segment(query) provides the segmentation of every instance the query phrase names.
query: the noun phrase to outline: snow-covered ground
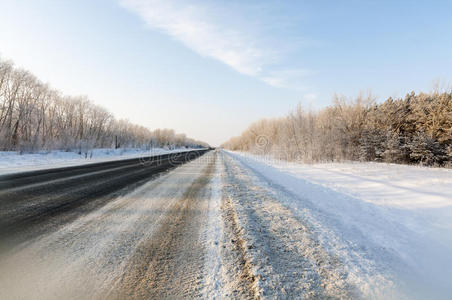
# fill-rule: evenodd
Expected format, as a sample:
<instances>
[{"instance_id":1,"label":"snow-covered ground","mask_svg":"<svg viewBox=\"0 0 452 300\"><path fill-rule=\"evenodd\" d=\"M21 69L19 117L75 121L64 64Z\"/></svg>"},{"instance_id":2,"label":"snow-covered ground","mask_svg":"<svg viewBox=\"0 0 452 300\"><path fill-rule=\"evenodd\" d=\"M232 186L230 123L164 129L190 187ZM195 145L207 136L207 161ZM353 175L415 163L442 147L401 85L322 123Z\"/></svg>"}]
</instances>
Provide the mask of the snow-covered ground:
<instances>
[{"instance_id":1,"label":"snow-covered ground","mask_svg":"<svg viewBox=\"0 0 452 300\"><path fill-rule=\"evenodd\" d=\"M129 148L125 149L96 149L89 151L86 157L84 153L81 155L75 152L57 151L44 151L36 153L30 153L20 154L19 152L11 151L0 151L0 175L4 174L17 172L51 168L78 165L105 161L130 158L155 155L191 150L187 148L183 148L171 150L160 148L154 148L150 150L146 150L134 148Z\"/></svg>"},{"instance_id":2,"label":"snow-covered ground","mask_svg":"<svg viewBox=\"0 0 452 300\"><path fill-rule=\"evenodd\" d=\"M259 191L254 200L248 195L249 201L255 201L246 210L269 206L261 212L261 218L267 218L275 226L290 226L290 215L283 213L286 208L300 220L307 223L315 238L321 246L321 250L338 257L345 269L337 269L334 274L348 274L344 283L357 286L365 297L399 297L404 294L409 298L436 298L447 299L452 293L452 170L387 164L367 163L343 163L306 165L272 160L264 157L230 152L226 154L238 164L238 170L247 170L233 180L245 180L248 191ZM293 238L297 232L295 226L293 232L280 235L280 240ZM303 247L294 239L293 247ZM270 195L268 201L259 200L266 195ZM285 214L288 221L282 221ZM273 217L281 213L279 218ZM309 251L304 256L309 257Z\"/></svg>"}]
</instances>

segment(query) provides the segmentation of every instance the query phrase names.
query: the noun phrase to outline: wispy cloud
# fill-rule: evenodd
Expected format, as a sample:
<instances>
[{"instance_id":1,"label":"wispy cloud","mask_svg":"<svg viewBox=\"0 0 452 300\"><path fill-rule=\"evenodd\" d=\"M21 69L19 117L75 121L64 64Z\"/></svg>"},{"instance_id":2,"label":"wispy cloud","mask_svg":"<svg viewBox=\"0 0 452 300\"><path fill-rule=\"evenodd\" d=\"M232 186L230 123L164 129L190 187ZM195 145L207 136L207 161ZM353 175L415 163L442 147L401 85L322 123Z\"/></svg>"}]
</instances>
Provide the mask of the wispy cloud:
<instances>
[{"instance_id":1,"label":"wispy cloud","mask_svg":"<svg viewBox=\"0 0 452 300\"><path fill-rule=\"evenodd\" d=\"M304 90L307 88L301 84L300 80L305 77L311 73L308 69L278 69L276 70L269 71L266 75L261 77L263 81L273 86L277 87L288 88L296 86L297 89Z\"/></svg>"},{"instance_id":2,"label":"wispy cloud","mask_svg":"<svg viewBox=\"0 0 452 300\"><path fill-rule=\"evenodd\" d=\"M139 15L150 28L162 31L191 49L201 55L215 59L229 66L240 73L256 77L273 86L280 87L288 87L293 81L293 77L305 76L307 70L278 70L277 63L279 57L282 53L273 49L278 48L266 43L264 34L254 29L252 24L234 24L233 17L229 22L216 17L224 13L221 7L179 0L120 0L121 5Z\"/></svg>"}]
</instances>

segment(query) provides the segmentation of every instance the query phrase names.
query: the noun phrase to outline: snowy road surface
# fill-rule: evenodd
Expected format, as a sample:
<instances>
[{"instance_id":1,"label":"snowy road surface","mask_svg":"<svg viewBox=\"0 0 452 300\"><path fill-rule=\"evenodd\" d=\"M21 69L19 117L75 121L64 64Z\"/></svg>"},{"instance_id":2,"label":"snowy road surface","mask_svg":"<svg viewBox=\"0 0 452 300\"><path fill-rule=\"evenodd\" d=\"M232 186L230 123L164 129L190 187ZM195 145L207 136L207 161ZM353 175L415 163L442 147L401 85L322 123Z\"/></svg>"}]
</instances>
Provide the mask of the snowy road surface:
<instances>
[{"instance_id":1,"label":"snowy road surface","mask_svg":"<svg viewBox=\"0 0 452 300\"><path fill-rule=\"evenodd\" d=\"M447 233L452 234L446 221L451 205L439 190L435 196L436 202L443 200L441 213L435 224L433 210L420 211L412 207L379 205L360 194L361 198L330 188L313 175L307 178L258 159L235 153L212 151L146 183L128 194L120 196L29 242L20 244L0 256L0 299L58 299L85 298L106 299L198 298L281 299L292 298L315 299L333 298L352 299L448 299L452 292L449 282L452 269L449 240L440 238ZM444 172L446 182L451 173Z\"/></svg>"}]
</instances>

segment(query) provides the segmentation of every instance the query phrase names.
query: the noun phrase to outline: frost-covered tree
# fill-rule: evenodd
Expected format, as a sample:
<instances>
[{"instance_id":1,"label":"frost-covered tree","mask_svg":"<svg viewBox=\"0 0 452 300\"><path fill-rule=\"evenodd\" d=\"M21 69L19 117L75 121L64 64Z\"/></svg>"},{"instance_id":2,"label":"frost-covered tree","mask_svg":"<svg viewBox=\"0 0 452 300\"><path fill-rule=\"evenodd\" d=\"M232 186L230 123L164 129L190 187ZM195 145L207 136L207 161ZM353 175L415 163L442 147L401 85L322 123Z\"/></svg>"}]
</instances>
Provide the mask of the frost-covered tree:
<instances>
[{"instance_id":1,"label":"frost-covered tree","mask_svg":"<svg viewBox=\"0 0 452 300\"><path fill-rule=\"evenodd\" d=\"M386 138L385 135L378 131L374 130L375 131L367 130L363 130L361 137L359 141L359 157L361 161L382 161L384 157L385 146L385 142Z\"/></svg>"},{"instance_id":2,"label":"frost-covered tree","mask_svg":"<svg viewBox=\"0 0 452 300\"><path fill-rule=\"evenodd\" d=\"M146 128L129 122L125 120L117 120L105 109L92 103L87 97L73 97L65 96L44 84L28 71L15 68L12 62L0 60L0 150L8 150L29 151L57 149L77 151L81 154L87 155L89 150L93 148L121 146L122 147L150 147L152 143L158 146L174 147L176 141L177 146L191 145L191 147L206 146L206 144L180 135L176 136L173 130L163 130L164 136L156 138L153 132Z\"/></svg>"},{"instance_id":3,"label":"frost-covered tree","mask_svg":"<svg viewBox=\"0 0 452 300\"><path fill-rule=\"evenodd\" d=\"M410 150L407 142L408 138L395 132L388 131L385 138L384 145L384 150L382 154L383 158L385 162L394 163L409 163L409 154L410 156L409 150Z\"/></svg>"},{"instance_id":4,"label":"frost-covered tree","mask_svg":"<svg viewBox=\"0 0 452 300\"><path fill-rule=\"evenodd\" d=\"M441 147L440 143L433 138L421 131L416 134L408 146L411 150L410 157L414 163L420 163L426 165L442 165L448 158L447 151L445 148Z\"/></svg>"},{"instance_id":5,"label":"frost-covered tree","mask_svg":"<svg viewBox=\"0 0 452 300\"><path fill-rule=\"evenodd\" d=\"M254 122L240 137L235 137L223 145L231 149L277 155L288 160L317 161L337 161L348 160L381 161L397 163L420 163L428 165L452 165L451 145L452 141L452 91L440 92L435 91L429 94L423 93L417 95L413 92L400 99L390 98L378 105L371 95L359 95L354 101L341 96L335 96L332 105L318 111L306 110L299 106L285 117L277 119ZM263 140L267 141L264 148L262 144ZM257 138L260 142L256 143Z\"/></svg>"}]
</instances>

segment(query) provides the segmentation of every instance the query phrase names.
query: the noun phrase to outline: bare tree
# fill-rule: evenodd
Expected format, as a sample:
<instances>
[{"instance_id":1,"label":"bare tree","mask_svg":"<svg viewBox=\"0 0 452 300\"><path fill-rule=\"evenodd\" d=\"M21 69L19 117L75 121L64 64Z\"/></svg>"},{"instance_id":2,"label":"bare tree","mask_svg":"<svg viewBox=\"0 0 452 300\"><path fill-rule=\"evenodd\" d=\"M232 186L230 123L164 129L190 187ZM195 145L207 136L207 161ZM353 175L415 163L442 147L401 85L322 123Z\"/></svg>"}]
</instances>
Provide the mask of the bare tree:
<instances>
[{"instance_id":1,"label":"bare tree","mask_svg":"<svg viewBox=\"0 0 452 300\"><path fill-rule=\"evenodd\" d=\"M153 132L142 126L133 124L126 120L117 120L105 109L92 103L87 97L73 97L65 96L39 81L35 76L25 70L15 69L11 62L0 60L0 150L7 150L31 151L56 149L75 150L86 156L92 148L110 147L114 146L148 148L152 146L157 146L170 148L187 146L196 147L205 147L207 144L187 138L184 134L177 134L171 129L157 130Z\"/></svg>"}]
</instances>

